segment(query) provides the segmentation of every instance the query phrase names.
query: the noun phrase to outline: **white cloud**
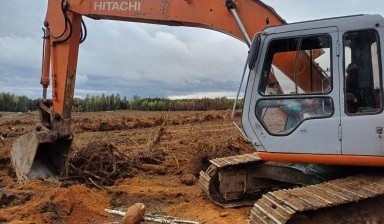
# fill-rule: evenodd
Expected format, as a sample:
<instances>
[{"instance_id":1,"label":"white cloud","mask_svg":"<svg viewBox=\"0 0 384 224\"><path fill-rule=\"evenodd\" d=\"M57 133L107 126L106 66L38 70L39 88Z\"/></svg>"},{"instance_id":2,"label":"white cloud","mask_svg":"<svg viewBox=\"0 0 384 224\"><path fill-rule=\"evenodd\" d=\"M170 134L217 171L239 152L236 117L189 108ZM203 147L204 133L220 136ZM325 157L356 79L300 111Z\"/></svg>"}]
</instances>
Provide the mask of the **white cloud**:
<instances>
[{"instance_id":1,"label":"white cloud","mask_svg":"<svg viewBox=\"0 0 384 224\"><path fill-rule=\"evenodd\" d=\"M37 68L41 67L41 59L42 45L40 42L37 44L35 39L29 36L22 36L8 35L6 36L0 36L0 50L1 48L0 61L2 63L9 64L17 66L28 66L32 67Z\"/></svg>"},{"instance_id":2,"label":"white cloud","mask_svg":"<svg viewBox=\"0 0 384 224\"><path fill-rule=\"evenodd\" d=\"M150 96L186 96L224 94L229 97L237 89L247 52L247 46L238 40L218 32L204 29L155 25L129 22L100 20L96 21L91 19L85 18L88 29L88 38L80 47L75 94L119 92L128 96L135 94ZM34 97L41 95L40 78L40 73L42 46L42 33L41 28L45 17L47 1L43 0L27 1L23 0L15 0L11 2L3 0L0 4L0 12L2 16L0 22L0 91L24 92ZM383 0L359 1L341 1L265 0L265 2L275 8L278 13L289 22L294 22L328 17L362 13L375 13L384 14ZM18 82L13 81L15 76Z\"/></svg>"},{"instance_id":3,"label":"white cloud","mask_svg":"<svg viewBox=\"0 0 384 224\"><path fill-rule=\"evenodd\" d=\"M200 78L224 79L237 80L238 75L237 66L244 63L247 47L239 41L213 31L194 28L159 26L163 28L160 31L152 28L160 25L155 25L131 23L126 23L111 21L88 21L89 26L89 37L80 50L79 67L78 71L91 76L93 74L102 74L109 77L121 78L128 80L137 80L143 78L148 78L173 84L178 84L181 82L199 82ZM98 35L90 35L98 32L97 24L103 30L111 30L111 32L105 33ZM188 37L188 33L196 33L197 31L201 35L196 36L196 39Z\"/></svg>"}]
</instances>

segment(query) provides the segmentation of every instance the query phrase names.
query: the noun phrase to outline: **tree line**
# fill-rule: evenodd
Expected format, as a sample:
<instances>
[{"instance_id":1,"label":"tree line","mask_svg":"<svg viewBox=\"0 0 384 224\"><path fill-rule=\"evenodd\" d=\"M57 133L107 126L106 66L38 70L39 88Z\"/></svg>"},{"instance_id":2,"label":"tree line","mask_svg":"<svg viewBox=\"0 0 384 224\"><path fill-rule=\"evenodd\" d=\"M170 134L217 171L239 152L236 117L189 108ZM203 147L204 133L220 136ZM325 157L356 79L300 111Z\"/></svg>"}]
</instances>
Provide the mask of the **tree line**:
<instances>
[{"instance_id":1,"label":"tree line","mask_svg":"<svg viewBox=\"0 0 384 224\"><path fill-rule=\"evenodd\" d=\"M17 96L13 94L5 93L0 93L0 111L17 112L25 112L34 110L34 100L27 98L29 97L23 96Z\"/></svg>"},{"instance_id":2,"label":"tree line","mask_svg":"<svg viewBox=\"0 0 384 224\"><path fill-rule=\"evenodd\" d=\"M119 94L113 95L115 94L107 95L103 94L100 96L93 96L87 95L84 99L80 98L74 98L73 107L73 111L82 112L110 111L115 110L131 110L154 111L192 111L215 110L224 110L233 108L234 99L230 99L226 97L191 99L172 99L154 97L156 98L142 98L136 95L129 100L125 97L121 97ZM25 112L35 110L34 105L35 100L30 99L25 96L17 96L13 94L5 93L0 93L0 111L21 112ZM241 99L238 103L238 108L242 108L243 101Z\"/></svg>"}]
</instances>

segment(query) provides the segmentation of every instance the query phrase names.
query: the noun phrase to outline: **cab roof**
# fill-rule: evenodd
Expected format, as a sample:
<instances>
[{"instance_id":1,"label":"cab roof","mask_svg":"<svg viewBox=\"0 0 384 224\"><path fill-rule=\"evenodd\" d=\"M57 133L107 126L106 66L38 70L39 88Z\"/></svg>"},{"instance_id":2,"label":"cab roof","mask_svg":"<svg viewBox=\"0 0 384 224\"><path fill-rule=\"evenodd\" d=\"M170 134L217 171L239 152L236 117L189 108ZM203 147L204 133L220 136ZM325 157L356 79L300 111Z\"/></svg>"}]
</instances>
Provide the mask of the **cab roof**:
<instances>
[{"instance_id":1,"label":"cab roof","mask_svg":"<svg viewBox=\"0 0 384 224\"><path fill-rule=\"evenodd\" d=\"M361 14L359 15L355 15L339 17L330 18L315 20L299 22L276 26L271 26L266 28L263 32L268 34L275 33L287 32L300 30L313 29L331 27L337 27L339 31L353 30L375 28L384 26L384 18L380 15L373 15Z\"/></svg>"}]
</instances>

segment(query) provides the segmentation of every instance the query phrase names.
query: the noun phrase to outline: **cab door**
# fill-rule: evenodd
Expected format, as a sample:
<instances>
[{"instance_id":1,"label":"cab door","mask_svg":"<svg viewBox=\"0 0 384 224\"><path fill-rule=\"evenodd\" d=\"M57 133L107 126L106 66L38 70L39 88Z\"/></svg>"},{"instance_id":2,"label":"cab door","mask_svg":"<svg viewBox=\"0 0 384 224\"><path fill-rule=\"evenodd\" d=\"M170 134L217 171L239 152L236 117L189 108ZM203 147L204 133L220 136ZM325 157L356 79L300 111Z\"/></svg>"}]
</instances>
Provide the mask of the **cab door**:
<instances>
[{"instance_id":1,"label":"cab door","mask_svg":"<svg viewBox=\"0 0 384 224\"><path fill-rule=\"evenodd\" d=\"M275 153L322 154L341 154L341 143L339 134L340 122L340 105L339 85L333 85L339 81L338 72L338 57L336 53L338 38L337 27L323 28L270 34L263 37L261 54L266 56L258 59L256 70L249 77L247 87L242 121L245 132L250 139L255 139L258 151L265 151Z\"/></svg>"},{"instance_id":2,"label":"cab door","mask_svg":"<svg viewBox=\"0 0 384 224\"><path fill-rule=\"evenodd\" d=\"M382 89L382 66L380 46L380 31L373 28L372 29L356 30L346 32L342 34L342 40L343 58L340 62L341 73L340 81L343 99L341 102L342 148L342 154L351 155L384 156L384 149L383 151L384 144L383 133L384 123Z\"/></svg>"}]
</instances>

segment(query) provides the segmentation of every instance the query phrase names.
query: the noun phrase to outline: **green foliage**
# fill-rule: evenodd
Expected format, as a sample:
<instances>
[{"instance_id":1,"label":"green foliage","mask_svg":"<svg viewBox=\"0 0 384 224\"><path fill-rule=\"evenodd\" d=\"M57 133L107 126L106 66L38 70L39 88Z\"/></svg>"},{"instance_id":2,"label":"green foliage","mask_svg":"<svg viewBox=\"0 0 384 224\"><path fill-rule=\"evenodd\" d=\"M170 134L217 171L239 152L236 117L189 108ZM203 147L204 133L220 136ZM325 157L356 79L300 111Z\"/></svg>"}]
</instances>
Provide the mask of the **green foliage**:
<instances>
[{"instance_id":1,"label":"green foliage","mask_svg":"<svg viewBox=\"0 0 384 224\"><path fill-rule=\"evenodd\" d=\"M7 93L0 93L0 111L20 112L26 112L30 111L34 109L34 101L25 96L17 96L13 94Z\"/></svg>"},{"instance_id":2,"label":"green foliage","mask_svg":"<svg viewBox=\"0 0 384 224\"><path fill-rule=\"evenodd\" d=\"M111 111L114 110L131 110L154 111L191 111L214 110L221 110L232 109L234 101L234 99L229 99L225 97L193 99L180 99L172 100L164 98L142 98L138 95L134 95L131 100L127 100L126 96L122 97L119 94L107 96L103 94L100 96L93 96L87 95L84 99L78 98L74 98L73 103L73 110L79 112ZM17 96L6 93L0 93L0 111L10 111L19 112L17 111L25 112L34 109L34 105L33 100L29 99L25 96ZM239 100L237 104L237 108L242 108L243 104L243 100Z\"/></svg>"}]
</instances>

